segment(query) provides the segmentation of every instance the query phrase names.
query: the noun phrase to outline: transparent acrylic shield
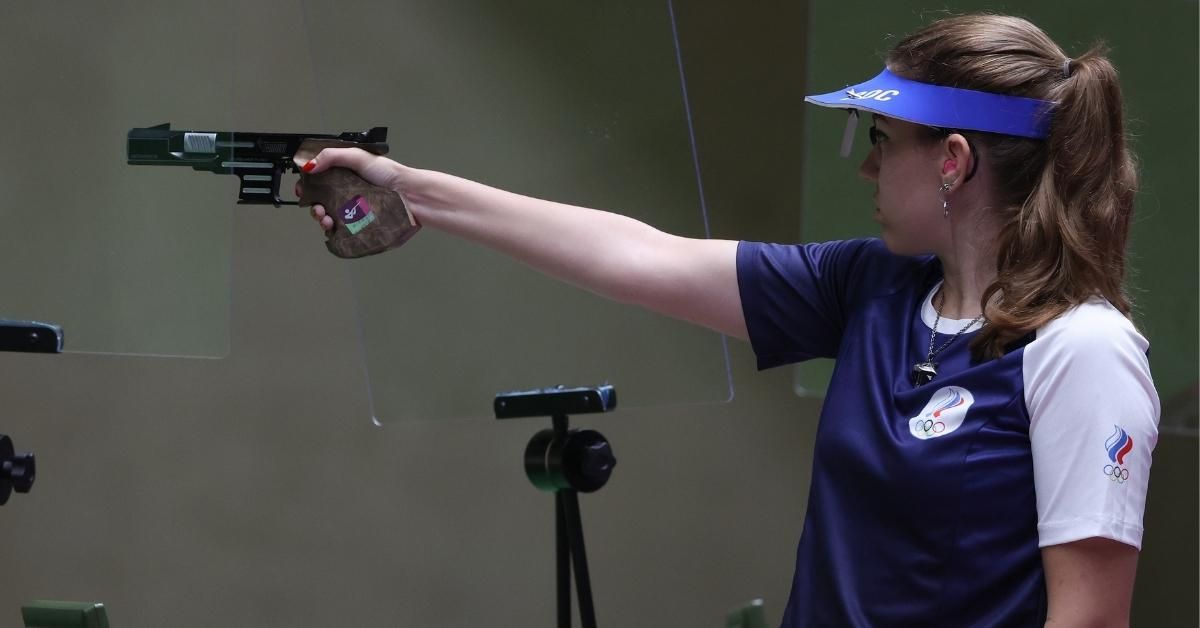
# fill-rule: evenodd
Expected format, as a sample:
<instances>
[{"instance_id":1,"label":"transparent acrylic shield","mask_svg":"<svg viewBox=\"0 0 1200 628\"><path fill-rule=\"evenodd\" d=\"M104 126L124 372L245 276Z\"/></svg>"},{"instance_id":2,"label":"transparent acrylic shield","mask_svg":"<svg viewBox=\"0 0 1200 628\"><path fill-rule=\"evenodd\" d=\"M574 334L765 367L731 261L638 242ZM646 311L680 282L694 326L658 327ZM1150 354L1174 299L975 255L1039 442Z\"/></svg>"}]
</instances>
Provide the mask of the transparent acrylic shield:
<instances>
[{"instance_id":1,"label":"transparent acrylic shield","mask_svg":"<svg viewBox=\"0 0 1200 628\"><path fill-rule=\"evenodd\" d=\"M0 319L46 321L63 327L66 351L212 357L227 355L229 344L231 208L236 195L235 181L182 167L129 166L125 161L128 130L163 123L220 127L231 124L229 68L235 59L234 34L227 26L232 2L183 4L121 3L24 3L6 6L0 25L0 118L5 121L0 159L0 214L6 227L0 231ZM97 23L120 25L115 29L96 29Z\"/></svg>"},{"instance_id":2,"label":"transparent acrylic shield","mask_svg":"<svg viewBox=\"0 0 1200 628\"><path fill-rule=\"evenodd\" d=\"M620 213L679 236L706 237L706 228L669 3L626 0L601 4L414 0L386 4L358 1L307 0L302 3L317 88L312 96L330 130L389 126L390 157L408 165L447 172L521 194ZM602 298L548 278L497 253L426 228L401 248L381 255L346 262L356 296L375 421L489 416L496 393L554 386L615 385L620 407L724 402L733 395L723 338L718 334ZM530 231L527 238L555 238L555 233ZM592 236L598 243L610 235L599 231Z\"/></svg>"}]
</instances>

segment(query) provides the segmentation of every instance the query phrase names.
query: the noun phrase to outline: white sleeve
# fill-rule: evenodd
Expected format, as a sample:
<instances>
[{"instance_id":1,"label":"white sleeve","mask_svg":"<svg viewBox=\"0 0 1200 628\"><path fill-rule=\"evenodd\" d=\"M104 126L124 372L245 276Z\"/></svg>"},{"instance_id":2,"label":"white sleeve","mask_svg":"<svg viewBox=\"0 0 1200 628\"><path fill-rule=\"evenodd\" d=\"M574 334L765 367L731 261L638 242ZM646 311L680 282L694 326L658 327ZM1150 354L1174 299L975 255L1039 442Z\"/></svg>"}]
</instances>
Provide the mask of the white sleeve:
<instances>
[{"instance_id":1,"label":"white sleeve","mask_svg":"<svg viewBox=\"0 0 1200 628\"><path fill-rule=\"evenodd\" d=\"M1096 299L1072 309L1039 331L1035 340L1026 346L1023 361L1026 406L1030 417L1030 434L1038 515L1039 547L1045 547L1093 537L1103 537L1141 548L1144 512L1152 453L1157 441L1160 405L1152 380L1146 352L1149 344L1123 315L1105 301Z\"/></svg>"}]
</instances>

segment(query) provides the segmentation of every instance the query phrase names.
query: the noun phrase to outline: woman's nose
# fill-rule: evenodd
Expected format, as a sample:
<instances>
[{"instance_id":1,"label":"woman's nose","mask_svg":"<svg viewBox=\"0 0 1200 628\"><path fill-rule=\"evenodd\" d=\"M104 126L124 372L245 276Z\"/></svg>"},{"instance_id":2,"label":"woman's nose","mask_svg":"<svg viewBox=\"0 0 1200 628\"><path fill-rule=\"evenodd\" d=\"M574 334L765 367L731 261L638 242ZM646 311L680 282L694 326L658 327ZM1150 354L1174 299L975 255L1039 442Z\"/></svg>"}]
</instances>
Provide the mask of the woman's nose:
<instances>
[{"instance_id":1,"label":"woman's nose","mask_svg":"<svg viewBox=\"0 0 1200 628\"><path fill-rule=\"evenodd\" d=\"M873 182L877 181L879 172L877 150L874 147L860 165L858 170L859 176L868 181Z\"/></svg>"}]
</instances>

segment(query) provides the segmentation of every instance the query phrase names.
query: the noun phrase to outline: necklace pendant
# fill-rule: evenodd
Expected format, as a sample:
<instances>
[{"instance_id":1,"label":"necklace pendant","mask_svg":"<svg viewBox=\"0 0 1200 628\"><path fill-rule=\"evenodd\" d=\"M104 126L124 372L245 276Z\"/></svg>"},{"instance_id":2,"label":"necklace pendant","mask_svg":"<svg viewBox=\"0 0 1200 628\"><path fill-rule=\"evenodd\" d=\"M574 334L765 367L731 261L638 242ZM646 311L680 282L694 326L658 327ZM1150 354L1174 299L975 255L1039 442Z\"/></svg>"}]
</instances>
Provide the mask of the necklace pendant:
<instances>
[{"instance_id":1,"label":"necklace pendant","mask_svg":"<svg viewBox=\"0 0 1200 628\"><path fill-rule=\"evenodd\" d=\"M913 366L910 373L911 381L913 385L918 387L928 383L934 379L937 374L937 364L931 361L918 363Z\"/></svg>"}]
</instances>

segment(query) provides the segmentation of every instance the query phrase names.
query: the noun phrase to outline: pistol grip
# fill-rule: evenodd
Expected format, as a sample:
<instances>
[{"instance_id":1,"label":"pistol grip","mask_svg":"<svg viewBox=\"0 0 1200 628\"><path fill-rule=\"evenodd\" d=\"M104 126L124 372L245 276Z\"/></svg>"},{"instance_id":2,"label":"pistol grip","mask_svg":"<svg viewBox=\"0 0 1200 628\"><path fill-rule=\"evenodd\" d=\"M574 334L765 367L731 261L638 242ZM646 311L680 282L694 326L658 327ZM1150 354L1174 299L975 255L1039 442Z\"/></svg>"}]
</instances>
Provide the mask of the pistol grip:
<instances>
[{"instance_id":1,"label":"pistol grip","mask_svg":"<svg viewBox=\"0 0 1200 628\"><path fill-rule=\"evenodd\" d=\"M334 227L327 235L326 245L332 254L345 258L356 258L380 253L404 244L419 228L399 194L394 190L374 185L361 178L354 171L343 168L334 168L318 174L301 173L302 194L299 201L300 206L322 205L334 222Z\"/></svg>"}]
</instances>

